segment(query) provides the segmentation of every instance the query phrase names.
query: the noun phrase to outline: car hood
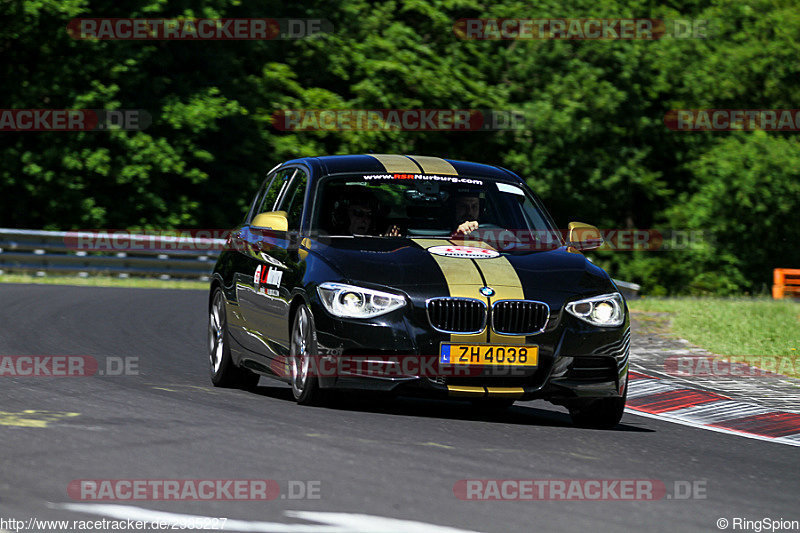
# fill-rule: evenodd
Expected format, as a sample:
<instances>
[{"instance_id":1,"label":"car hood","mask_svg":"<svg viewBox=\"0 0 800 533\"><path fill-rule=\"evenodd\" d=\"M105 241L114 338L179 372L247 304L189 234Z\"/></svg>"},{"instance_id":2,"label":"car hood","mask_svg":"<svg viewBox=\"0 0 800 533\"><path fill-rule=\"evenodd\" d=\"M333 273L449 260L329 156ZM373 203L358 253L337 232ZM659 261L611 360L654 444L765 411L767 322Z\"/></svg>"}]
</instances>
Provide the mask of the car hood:
<instances>
[{"instance_id":1,"label":"car hood","mask_svg":"<svg viewBox=\"0 0 800 533\"><path fill-rule=\"evenodd\" d=\"M452 246L448 240L355 237L314 240L308 243L309 250L336 268L348 282L398 288L409 293L448 294L448 285L463 284L468 279L481 279L488 286L521 286L526 298L535 299L545 292L572 295L596 294L616 290L607 273L587 260L581 253L562 247L550 250L500 253L497 257L475 259L445 257L446 261L458 268L442 268L441 258L427 250L434 246ZM508 274L509 265L515 272L518 280ZM475 285L476 296L483 283ZM478 271L480 278L472 273L473 269Z\"/></svg>"}]
</instances>

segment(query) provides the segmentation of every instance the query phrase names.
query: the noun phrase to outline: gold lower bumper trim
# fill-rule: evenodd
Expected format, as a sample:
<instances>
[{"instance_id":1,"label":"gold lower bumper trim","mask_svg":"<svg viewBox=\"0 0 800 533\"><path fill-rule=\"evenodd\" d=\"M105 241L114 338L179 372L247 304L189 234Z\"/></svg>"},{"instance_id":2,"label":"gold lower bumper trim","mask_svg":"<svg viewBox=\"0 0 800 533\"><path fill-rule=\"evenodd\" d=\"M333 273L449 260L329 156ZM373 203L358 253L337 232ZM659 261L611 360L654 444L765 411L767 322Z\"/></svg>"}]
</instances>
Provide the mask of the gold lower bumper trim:
<instances>
[{"instance_id":1,"label":"gold lower bumper trim","mask_svg":"<svg viewBox=\"0 0 800 533\"><path fill-rule=\"evenodd\" d=\"M486 387L489 397L517 398L521 398L524 394L524 389L520 387Z\"/></svg>"},{"instance_id":2,"label":"gold lower bumper trim","mask_svg":"<svg viewBox=\"0 0 800 533\"><path fill-rule=\"evenodd\" d=\"M524 389L520 387L487 387L458 385L447 385L448 392L450 396L463 397L483 397L487 395L491 397L513 398L516 399L521 398L524 394Z\"/></svg>"},{"instance_id":3,"label":"gold lower bumper trim","mask_svg":"<svg viewBox=\"0 0 800 533\"><path fill-rule=\"evenodd\" d=\"M485 387L471 386L451 385L447 385L449 396L474 397L483 397L486 393Z\"/></svg>"}]
</instances>

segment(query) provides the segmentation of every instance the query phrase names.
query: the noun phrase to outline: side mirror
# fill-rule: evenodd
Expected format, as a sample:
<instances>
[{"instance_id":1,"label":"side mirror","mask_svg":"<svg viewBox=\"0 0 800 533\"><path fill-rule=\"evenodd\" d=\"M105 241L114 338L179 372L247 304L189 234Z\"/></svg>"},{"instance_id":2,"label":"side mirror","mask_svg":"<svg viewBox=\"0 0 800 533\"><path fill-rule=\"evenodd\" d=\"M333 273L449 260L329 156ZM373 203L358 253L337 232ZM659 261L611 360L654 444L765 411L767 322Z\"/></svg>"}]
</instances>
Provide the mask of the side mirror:
<instances>
[{"instance_id":1,"label":"side mirror","mask_svg":"<svg viewBox=\"0 0 800 533\"><path fill-rule=\"evenodd\" d=\"M251 223L251 227L270 229L276 231L288 231L288 220L286 211L274 211L272 212L267 212L261 213L255 216Z\"/></svg>"},{"instance_id":2,"label":"side mirror","mask_svg":"<svg viewBox=\"0 0 800 533\"><path fill-rule=\"evenodd\" d=\"M601 232L594 226L579 222L570 222L568 225L568 231L567 246L572 247L578 250L592 250L600 247L604 242Z\"/></svg>"}]
</instances>

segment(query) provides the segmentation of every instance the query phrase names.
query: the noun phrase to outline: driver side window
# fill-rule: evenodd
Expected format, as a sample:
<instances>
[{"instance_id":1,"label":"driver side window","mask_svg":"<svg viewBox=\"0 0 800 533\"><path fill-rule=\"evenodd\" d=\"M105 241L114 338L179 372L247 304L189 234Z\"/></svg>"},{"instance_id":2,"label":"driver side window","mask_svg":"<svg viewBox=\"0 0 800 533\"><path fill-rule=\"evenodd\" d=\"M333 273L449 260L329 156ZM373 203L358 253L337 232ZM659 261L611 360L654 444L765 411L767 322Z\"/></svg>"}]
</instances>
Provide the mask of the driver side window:
<instances>
[{"instance_id":1,"label":"driver side window","mask_svg":"<svg viewBox=\"0 0 800 533\"><path fill-rule=\"evenodd\" d=\"M280 209L287 212L287 216L289 228L295 230L300 228L307 183L307 175L303 170L298 169L294 176L282 199Z\"/></svg>"},{"instance_id":2,"label":"driver side window","mask_svg":"<svg viewBox=\"0 0 800 533\"><path fill-rule=\"evenodd\" d=\"M244 222L245 224L249 224L258 212L257 210L261 204L266 191L268 189L274 178L274 173L270 173L266 178L258 191L245 215Z\"/></svg>"},{"instance_id":3,"label":"driver side window","mask_svg":"<svg viewBox=\"0 0 800 533\"><path fill-rule=\"evenodd\" d=\"M295 172L295 168L286 168L277 172L259 206L254 212L254 216L258 214L267 212L274 211L276 202L288 185L292 176Z\"/></svg>"}]
</instances>

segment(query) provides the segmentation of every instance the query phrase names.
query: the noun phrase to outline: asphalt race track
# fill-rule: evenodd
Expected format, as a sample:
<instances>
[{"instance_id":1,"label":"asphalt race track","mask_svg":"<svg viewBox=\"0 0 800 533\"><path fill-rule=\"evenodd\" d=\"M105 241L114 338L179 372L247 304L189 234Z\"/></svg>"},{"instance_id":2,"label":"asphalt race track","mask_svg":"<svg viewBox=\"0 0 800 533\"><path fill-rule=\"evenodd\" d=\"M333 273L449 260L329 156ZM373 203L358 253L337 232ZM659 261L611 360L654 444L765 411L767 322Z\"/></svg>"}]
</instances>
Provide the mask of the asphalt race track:
<instances>
[{"instance_id":1,"label":"asphalt race track","mask_svg":"<svg viewBox=\"0 0 800 533\"><path fill-rule=\"evenodd\" d=\"M108 358L136 362L138 375L75 377L0 377L0 518L97 519L102 517L194 515L229 518L228 531L412 531L416 524L379 520L383 518L418 522L421 531L515 531L639 530L646 531L718 531L717 519L800 519L797 496L800 492L799 448L718 433L628 414L616 430L606 431L573 428L565 410L543 402L519 403L505 413L477 412L467 403L404 399L385 401L369 397L355 397L324 408L296 406L287 386L263 378L257 392L212 388L206 368L206 293L202 291L76 287L0 284L0 355L92 355L105 369ZM71 481L87 479L270 479L280 484L282 496L270 501L82 501L67 491ZM666 485L668 496L656 501L462 501L454 495L454 484L464 479L613 480L658 480ZM289 482L317 482L298 486L319 488L319 499L290 499ZM706 490L686 500L674 491L675 483L696 482Z\"/></svg>"}]
</instances>

